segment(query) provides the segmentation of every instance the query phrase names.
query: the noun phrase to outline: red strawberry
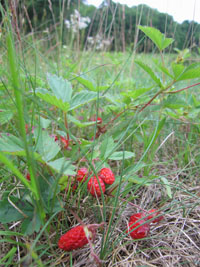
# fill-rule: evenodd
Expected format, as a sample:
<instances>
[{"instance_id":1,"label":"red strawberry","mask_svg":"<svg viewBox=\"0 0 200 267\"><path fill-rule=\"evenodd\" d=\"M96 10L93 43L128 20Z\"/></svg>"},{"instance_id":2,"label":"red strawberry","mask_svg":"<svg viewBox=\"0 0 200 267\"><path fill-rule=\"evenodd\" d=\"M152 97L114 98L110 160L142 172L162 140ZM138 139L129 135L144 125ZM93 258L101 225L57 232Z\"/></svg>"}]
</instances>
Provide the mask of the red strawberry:
<instances>
[{"instance_id":1,"label":"red strawberry","mask_svg":"<svg viewBox=\"0 0 200 267\"><path fill-rule=\"evenodd\" d=\"M27 173L26 176L26 178L29 182L30 180L30 173Z\"/></svg>"},{"instance_id":2,"label":"red strawberry","mask_svg":"<svg viewBox=\"0 0 200 267\"><path fill-rule=\"evenodd\" d=\"M64 148L67 149L69 145L69 140L61 136L60 138L62 143L64 144Z\"/></svg>"},{"instance_id":3,"label":"red strawberry","mask_svg":"<svg viewBox=\"0 0 200 267\"><path fill-rule=\"evenodd\" d=\"M94 231L89 230L85 225L85 227L81 226L76 226L67 232L63 235L61 237L58 242L58 247L66 251L69 251L80 248L87 244L89 242L88 239L92 240L95 236L96 232ZM86 235L87 233L87 237Z\"/></svg>"},{"instance_id":4,"label":"red strawberry","mask_svg":"<svg viewBox=\"0 0 200 267\"><path fill-rule=\"evenodd\" d=\"M158 218L156 218L152 221L150 222L154 223L158 222L164 219L164 216L162 215L158 217L157 216L158 216L160 212L159 213L156 209L152 209L149 211L150 215L146 218L149 220L155 217L156 217Z\"/></svg>"},{"instance_id":5,"label":"red strawberry","mask_svg":"<svg viewBox=\"0 0 200 267\"><path fill-rule=\"evenodd\" d=\"M129 233L132 238L135 239L139 239L143 238L147 236L150 230L150 225L149 223L145 223L146 220L141 218L145 217L145 214L143 213L135 213L137 214L133 214L130 218L127 233ZM137 227L138 225L139 227L131 232L130 231L135 228ZM138 221L139 220L141 221Z\"/></svg>"},{"instance_id":6,"label":"red strawberry","mask_svg":"<svg viewBox=\"0 0 200 267\"><path fill-rule=\"evenodd\" d=\"M86 181L88 177L88 169L84 167L82 168L80 168L77 173L77 176L76 177L79 182L83 181L82 180Z\"/></svg>"},{"instance_id":7,"label":"red strawberry","mask_svg":"<svg viewBox=\"0 0 200 267\"><path fill-rule=\"evenodd\" d=\"M96 118L95 116L91 118L91 120L96 122L97 121L97 124L101 124L103 120L102 119L101 117L97 117L97 120Z\"/></svg>"},{"instance_id":8,"label":"red strawberry","mask_svg":"<svg viewBox=\"0 0 200 267\"><path fill-rule=\"evenodd\" d=\"M105 185L103 181L100 177L98 177L99 181L99 183L98 182L97 178L95 177L97 176L93 176L89 181L87 186L88 190L90 193L91 194L95 197L97 196L101 196L101 191L102 188L102 190L103 194L105 191ZM101 190L100 187L99 186L99 185L100 182Z\"/></svg>"},{"instance_id":9,"label":"red strawberry","mask_svg":"<svg viewBox=\"0 0 200 267\"><path fill-rule=\"evenodd\" d=\"M103 118L99 117L97 119L97 124L101 124L102 123L102 119Z\"/></svg>"},{"instance_id":10,"label":"red strawberry","mask_svg":"<svg viewBox=\"0 0 200 267\"><path fill-rule=\"evenodd\" d=\"M112 171L108 168L103 168L99 173L99 177L107 184L113 184L115 180L115 177Z\"/></svg>"}]
</instances>

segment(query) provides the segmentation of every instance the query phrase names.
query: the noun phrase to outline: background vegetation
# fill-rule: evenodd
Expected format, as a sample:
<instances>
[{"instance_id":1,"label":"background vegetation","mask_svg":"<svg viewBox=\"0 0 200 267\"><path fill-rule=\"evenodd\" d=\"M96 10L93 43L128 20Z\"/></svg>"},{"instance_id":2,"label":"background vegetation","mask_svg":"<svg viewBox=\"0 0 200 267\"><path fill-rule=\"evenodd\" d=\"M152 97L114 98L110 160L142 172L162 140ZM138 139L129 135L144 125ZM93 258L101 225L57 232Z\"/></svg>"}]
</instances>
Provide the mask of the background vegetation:
<instances>
[{"instance_id":1,"label":"background vegetation","mask_svg":"<svg viewBox=\"0 0 200 267\"><path fill-rule=\"evenodd\" d=\"M199 25L194 22L175 23L170 16L144 6L130 8L111 2L104 2L99 9L85 5L83 1L29 0L1 1L0 64L0 221L0 265L5 266L21 265L26 266L134 266L198 266L200 245L199 230L200 216L199 173L200 147L199 143L200 129L200 78ZM92 248L87 245L80 249L69 252L62 251L58 246L59 237L77 225L103 223L98 232ZM139 212L144 212L146 217L152 208L159 210L165 218L159 223L146 222L151 224L150 234L142 240L133 240L126 232L130 216ZM88 180L103 167L111 168L115 176L114 184L106 186L106 192L98 198L93 197L87 190ZM77 172L81 167L86 167L89 172L87 181L78 183ZM98 124L98 117L102 117L102 123Z\"/></svg>"}]
</instances>

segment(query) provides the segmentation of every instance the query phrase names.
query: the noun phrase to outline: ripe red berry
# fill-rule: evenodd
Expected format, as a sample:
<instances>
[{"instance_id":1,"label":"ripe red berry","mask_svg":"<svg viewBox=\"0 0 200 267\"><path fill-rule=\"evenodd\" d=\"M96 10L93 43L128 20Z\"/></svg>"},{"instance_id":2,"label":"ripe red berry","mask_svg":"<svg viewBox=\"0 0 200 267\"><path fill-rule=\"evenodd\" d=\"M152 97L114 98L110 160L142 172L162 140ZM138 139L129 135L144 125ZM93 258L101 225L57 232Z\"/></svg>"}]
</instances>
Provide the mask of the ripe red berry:
<instances>
[{"instance_id":1,"label":"ripe red berry","mask_svg":"<svg viewBox=\"0 0 200 267\"><path fill-rule=\"evenodd\" d=\"M64 148L67 149L69 145L69 140L61 136L60 138L62 143L64 144Z\"/></svg>"},{"instance_id":2,"label":"ripe red berry","mask_svg":"<svg viewBox=\"0 0 200 267\"><path fill-rule=\"evenodd\" d=\"M55 142L58 141L58 136L56 135L55 134L54 139Z\"/></svg>"},{"instance_id":3,"label":"ripe red berry","mask_svg":"<svg viewBox=\"0 0 200 267\"><path fill-rule=\"evenodd\" d=\"M102 119L101 117L97 117L97 119L94 115L91 119L91 120L96 122L97 120L97 124L101 124L103 120Z\"/></svg>"},{"instance_id":4,"label":"ripe red berry","mask_svg":"<svg viewBox=\"0 0 200 267\"><path fill-rule=\"evenodd\" d=\"M81 226L76 226L67 232L63 235L61 237L58 242L58 247L66 251L71 251L82 247L88 243L88 238L91 240L94 238L95 232L90 231L85 225L85 227ZM86 235L87 232L88 237Z\"/></svg>"},{"instance_id":5,"label":"ripe red berry","mask_svg":"<svg viewBox=\"0 0 200 267\"><path fill-rule=\"evenodd\" d=\"M97 123L100 124L102 123L102 118L100 117L97 118Z\"/></svg>"},{"instance_id":6,"label":"ripe red berry","mask_svg":"<svg viewBox=\"0 0 200 267\"><path fill-rule=\"evenodd\" d=\"M82 168L80 168L77 172L77 176L76 177L79 182L83 181L82 180L86 181L88 177L88 169L84 167Z\"/></svg>"},{"instance_id":7,"label":"ripe red berry","mask_svg":"<svg viewBox=\"0 0 200 267\"><path fill-rule=\"evenodd\" d=\"M164 219L164 216L162 215L158 217L157 216L158 216L160 212L159 213L156 209L152 209L147 213L151 214L146 218L149 220L155 217L156 217L158 218L156 218L152 221L151 222L151 223L155 223L160 221Z\"/></svg>"},{"instance_id":8,"label":"ripe red berry","mask_svg":"<svg viewBox=\"0 0 200 267\"><path fill-rule=\"evenodd\" d=\"M135 213L137 214L133 214L130 218L127 233L129 233L132 238L135 239L139 239L143 238L147 236L150 230L150 225L149 223L145 223L146 221L147 220L141 218L145 217L145 215L144 213ZM130 231L135 228L137 228L135 227L139 227L131 232ZM138 221L139 220L141 221Z\"/></svg>"},{"instance_id":9,"label":"ripe red berry","mask_svg":"<svg viewBox=\"0 0 200 267\"><path fill-rule=\"evenodd\" d=\"M26 176L26 178L29 182L30 180L30 173L27 173Z\"/></svg>"},{"instance_id":10,"label":"ripe red berry","mask_svg":"<svg viewBox=\"0 0 200 267\"><path fill-rule=\"evenodd\" d=\"M100 178L107 184L113 184L115 181L115 177L112 171L108 168L105 168L101 169L101 170L98 175L99 175Z\"/></svg>"},{"instance_id":11,"label":"ripe red berry","mask_svg":"<svg viewBox=\"0 0 200 267\"><path fill-rule=\"evenodd\" d=\"M97 176L93 176L89 181L87 187L87 188L90 193L91 194L95 197L97 196L101 196L101 191L102 188L102 191L104 193L105 191L105 185L103 181L100 177L98 177L99 181L99 182L98 184L98 181L96 177ZM99 187L99 183L101 184L100 185L100 186ZM101 185L101 188L100 188Z\"/></svg>"}]
</instances>

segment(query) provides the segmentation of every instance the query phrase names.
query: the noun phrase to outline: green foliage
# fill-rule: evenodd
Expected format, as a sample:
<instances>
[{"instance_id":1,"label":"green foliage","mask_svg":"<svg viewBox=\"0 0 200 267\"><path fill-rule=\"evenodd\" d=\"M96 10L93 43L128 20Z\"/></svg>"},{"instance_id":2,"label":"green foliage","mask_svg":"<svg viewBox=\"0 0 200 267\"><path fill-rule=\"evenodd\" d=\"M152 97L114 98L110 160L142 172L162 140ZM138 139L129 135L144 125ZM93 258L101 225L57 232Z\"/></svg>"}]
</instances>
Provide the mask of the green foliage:
<instances>
[{"instance_id":1,"label":"green foliage","mask_svg":"<svg viewBox=\"0 0 200 267\"><path fill-rule=\"evenodd\" d=\"M139 29L143 31L145 34L147 36L152 40L160 51L161 51L168 47L174 40L171 38L166 38L164 34L163 34L158 30L155 28L145 26L139 26Z\"/></svg>"},{"instance_id":2,"label":"green foliage","mask_svg":"<svg viewBox=\"0 0 200 267\"><path fill-rule=\"evenodd\" d=\"M147 65L144 63L140 61L136 60L135 63L138 64L142 69L143 67L143 70L147 72L155 83L161 88L163 88L162 82L161 81L157 76L152 70L152 68L151 68Z\"/></svg>"}]
</instances>

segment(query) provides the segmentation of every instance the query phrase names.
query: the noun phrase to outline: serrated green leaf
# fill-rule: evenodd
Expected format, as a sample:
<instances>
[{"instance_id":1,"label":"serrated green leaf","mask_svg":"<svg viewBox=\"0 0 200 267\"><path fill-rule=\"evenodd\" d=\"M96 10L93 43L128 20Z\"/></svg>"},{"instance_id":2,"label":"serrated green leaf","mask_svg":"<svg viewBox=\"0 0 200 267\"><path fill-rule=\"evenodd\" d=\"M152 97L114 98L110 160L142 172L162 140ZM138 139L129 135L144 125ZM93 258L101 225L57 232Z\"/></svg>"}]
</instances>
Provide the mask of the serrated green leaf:
<instances>
[{"instance_id":1,"label":"serrated green leaf","mask_svg":"<svg viewBox=\"0 0 200 267\"><path fill-rule=\"evenodd\" d=\"M24 219L24 221L22 223L21 228L21 232L26 235L30 235L34 233L34 232L38 232L39 231L41 226L41 222L38 214L36 213L34 213L34 216L29 218Z\"/></svg>"},{"instance_id":2,"label":"serrated green leaf","mask_svg":"<svg viewBox=\"0 0 200 267\"><path fill-rule=\"evenodd\" d=\"M13 135L9 134L1 133L0 136L0 151L9 152L23 151L24 150L23 143L20 139Z\"/></svg>"},{"instance_id":3,"label":"serrated green leaf","mask_svg":"<svg viewBox=\"0 0 200 267\"><path fill-rule=\"evenodd\" d=\"M192 64L184 70L180 76L178 77L177 81L192 79L196 78L200 78L200 65L199 63L195 63L193 64Z\"/></svg>"},{"instance_id":4,"label":"serrated green leaf","mask_svg":"<svg viewBox=\"0 0 200 267\"><path fill-rule=\"evenodd\" d=\"M150 76L156 83L160 88L163 88L163 86L161 82L161 81L153 71L152 68L145 64L141 61L137 60L135 60L135 63L139 65L143 70L147 72Z\"/></svg>"},{"instance_id":5,"label":"serrated green leaf","mask_svg":"<svg viewBox=\"0 0 200 267\"><path fill-rule=\"evenodd\" d=\"M172 69L174 74L174 79L177 80L179 76L183 73L184 69L184 65L175 63L173 61L172 65Z\"/></svg>"},{"instance_id":6,"label":"serrated green leaf","mask_svg":"<svg viewBox=\"0 0 200 267\"><path fill-rule=\"evenodd\" d=\"M34 130L34 136L36 143L36 145L35 150L41 155L43 160L46 162L50 161L52 159L57 155L61 148L60 147L57 142L54 141L54 138L51 137L48 132L38 128Z\"/></svg>"},{"instance_id":7,"label":"serrated green leaf","mask_svg":"<svg viewBox=\"0 0 200 267\"><path fill-rule=\"evenodd\" d=\"M70 163L72 162L63 157L47 163L47 164L59 173L66 175L74 175L77 173L73 170L75 170L75 166Z\"/></svg>"},{"instance_id":8,"label":"serrated green leaf","mask_svg":"<svg viewBox=\"0 0 200 267\"><path fill-rule=\"evenodd\" d=\"M72 110L80 106L88 103L97 98L97 93L94 92L82 91L79 93L75 94L72 98L70 102L70 106L69 110Z\"/></svg>"},{"instance_id":9,"label":"serrated green leaf","mask_svg":"<svg viewBox=\"0 0 200 267\"><path fill-rule=\"evenodd\" d=\"M149 91L154 87L150 87L148 88L142 88L134 89L134 90L130 92L130 96L134 99L135 99Z\"/></svg>"},{"instance_id":10,"label":"serrated green leaf","mask_svg":"<svg viewBox=\"0 0 200 267\"><path fill-rule=\"evenodd\" d=\"M26 157L26 152L25 150L22 150L18 151L4 151L5 154L18 156L25 157ZM44 162L46 161L42 160L42 156L35 152L33 154L35 160L37 160L43 163L46 163Z\"/></svg>"},{"instance_id":11,"label":"serrated green leaf","mask_svg":"<svg viewBox=\"0 0 200 267\"><path fill-rule=\"evenodd\" d=\"M10 110L0 110L0 125L2 125L6 123L11 120L14 114L15 113Z\"/></svg>"},{"instance_id":12,"label":"serrated green leaf","mask_svg":"<svg viewBox=\"0 0 200 267\"><path fill-rule=\"evenodd\" d=\"M174 77L169 71L168 69L161 64L156 60L153 60L155 64L156 67L168 76L173 79Z\"/></svg>"},{"instance_id":13,"label":"serrated green leaf","mask_svg":"<svg viewBox=\"0 0 200 267\"><path fill-rule=\"evenodd\" d=\"M180 96L173 95L169 95L167 99L165 101L164 99L163 105L164 103L164 107L173 109L177 109L187 107L188 105L183 98L178 97Z\"/></svg>"},{"instance_id":14,"label":"serrated green leaf","mask_svg":"<svg viewBox=\"0 0 200 267\"><path fill-rule=\"evenodd\" d=\"M152 27L143 26L139 26L139 29L143 31L154 43L158 48L161 51L168 47L174 40L171 38L166 38L164 34L162 34L159 30Z\"/></svg>"},{"instance_id":15,"label":"serrated green leaf","mask_svg":"<svg viewBox=\"0 0 200 267\"><path fill-rule=\"evenodd\" d=\"M8 199L6 199L0 200L0 222L3 223L8 223L22 219L24 219L25 218L23 214L28 217L33 215L33 207L27 202L15 197L10 197L10 201L12 201L17 208L23 212L24 213L21 213L13 206L9 203Z\"/></svg>"},{"instance_id":16,"label":"serrated green leaf","mask_svg":"<svg viewBox=\"0 0 200 267\"><path fill-rule=\"evenodd\" d=\"M47 75L47 79L51 90L52 90L53 94L57 99L61 99L63 103L70 102L72 93L72 87L70 82L66 80L65 80L61 77L55 76L57 75L52 75L48 73Z\"/></svg>"},{"instance_id":17,"label":"serrated green leaf","mask_svg":"<svg viewBox=\"0 0 200 267\"><path fill-rule=\"evenodd\" d=\"M82 76L78 76L77 78L76 76L76 80L83 85L83 86L92 91L96 91L96 87L94 86L92 82Z\"/></svg>"},{"instance_id":18,"label":"serrated green leaf","mask_svg":"<svg viewBox=\"0 0 200 267\"><path fill-rule=\"evenodd\" d=\"M135 156L135 153L128 151L119 151L112 153L112 155L108 157L108 159L113 160L120 160L127 159L131 158Z\"/></svg>"},{"instance_id":19,"label":"serrated green leaf","mask_svg":"<svg viewBox=\"0 0 200 267\"><path fill-rule=\"evenodd\" d=\"M112 137L108 137L104 139L100 147L100 152L101 152L100 156L102 159L106 159L114 148L115 146L115 145L114 141Z\"/></svg>"},{"instance_id":20,"label":"serrated green leaf","mask_svg":"<svg viewBox=\"0 0 200 267\"><path fill-rule=\"evenodd\" d=\"M44 118L40 116L39 118L39 122L38 123L39 127L44 128L44 129L48 128L49 124L50 126L51 120L47 119Z\"/></svg>"},{"instance_id":21,"label":"serrated green leaf","mask_svg":"<svg viewBox=\"0 0 200 267\"><path fill-rule=\"evenodd\" d=\"M124 107L123 98L118 94L119 95L115 95L108 93L107 92L104 96L104 98L107 98L105 99L112 103L116 106L121 108Z\"/></svg>"},{"instance_id":22,"label":"serrated green leaf","mask_svg":"<svg viewBox=\"0 0 200 267\"><path fill-rule=\"evenodd\" d=\"M64 102L60 99L59 99L55 96L51 94L48 90L40 88L37 88L36 91L36 95L48 103L57 107L66 112L69 110L69 106L70 106L68 102Z\"/></svg>"}]
</instances>

